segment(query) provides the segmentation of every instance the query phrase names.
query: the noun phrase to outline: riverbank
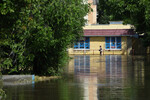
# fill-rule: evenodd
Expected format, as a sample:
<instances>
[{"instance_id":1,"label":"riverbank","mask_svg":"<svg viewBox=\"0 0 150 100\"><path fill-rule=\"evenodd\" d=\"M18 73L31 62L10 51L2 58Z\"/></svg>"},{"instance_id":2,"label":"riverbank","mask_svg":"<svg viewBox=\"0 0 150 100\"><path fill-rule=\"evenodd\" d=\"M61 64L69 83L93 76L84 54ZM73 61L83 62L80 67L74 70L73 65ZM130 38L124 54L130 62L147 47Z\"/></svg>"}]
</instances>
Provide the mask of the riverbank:
<instances>
[{"instance_id":1,"label":"riverbank","mask_svg":"<svg viewBox=\"0 0 150 100\"><path fill-rule=\"evenodd\" d=\"M28 75L2 75L3 86L4 85L24 85L33 84L40 81L47 81L48 80L61 78L61 76L42 76Z\"/></svg>"},{"instance_id":2,"label":"riverbank","mask_svg":"<svg viewBox=\"0 0 150 100\"><path fill-rule=\"evenodd\" d=\"M58 79L63 77L59 76L35 76L35 82L44 81L50 80L53 79Z\"/></svg>"}]
</instances>

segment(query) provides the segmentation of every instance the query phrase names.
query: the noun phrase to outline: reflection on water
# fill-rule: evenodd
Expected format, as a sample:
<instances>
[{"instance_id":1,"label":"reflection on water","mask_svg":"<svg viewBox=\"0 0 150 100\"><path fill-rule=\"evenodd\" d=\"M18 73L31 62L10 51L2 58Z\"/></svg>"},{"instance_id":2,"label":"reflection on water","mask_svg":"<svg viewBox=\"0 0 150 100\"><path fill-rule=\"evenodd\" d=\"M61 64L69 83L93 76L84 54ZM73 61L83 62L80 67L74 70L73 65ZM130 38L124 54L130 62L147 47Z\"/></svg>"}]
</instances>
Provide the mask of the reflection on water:
<instances>
[{"instance_id":1,"label":"reflection on water","mask_svg":"<svg viewBox=\"0 0 150 100\"><path fill-rule=\"evenodd\" d=\"M78 73L83 74L90 74L90 56L75 56L74 63L74 73L76 74L80 74Z\"/></svg>"},{"instance_id":2,"label":"reflection on water","mask_svg":"<svg viewBox=\"0 0 150 100\"><path fill-rule=\"evenodd\" d=\"M82 88L84 93L83 96L84 100L149 100L150 96L146 94L150 93L149 90L145 93L144 93L147 89L145 86L145 71L149 66L148 66L144 64L148 62L144 60L148 58L137 56L137 57L117 55L113 55L97 56L89 55L83 56L85 55L81 55L77 56L74 56L74 60L70 61L69 68L69 72L73 74L73 70L75 75L78 82L82 84L81 87ZM149 85L148 88L150 87Z\"/></svg>"},{"instance_id":3,"label":"reflection on water","mask_svg":"<svg viewBox=\"0 0 150 100\"><path fill-rule=\"evenodd\" d=\"M150 57L148 56L134 56L112 55L107 55L103 56L95 55L74 55L70 61L67 68L67 75L72 77L65 77L61 79L57 79L43 82L35 83L34 86L30 85L24 86L4 86L4 88L6 92L8 97L7 100L62 100L150 100L150 62L149 64Z\"/></svg>"}]
</instances>

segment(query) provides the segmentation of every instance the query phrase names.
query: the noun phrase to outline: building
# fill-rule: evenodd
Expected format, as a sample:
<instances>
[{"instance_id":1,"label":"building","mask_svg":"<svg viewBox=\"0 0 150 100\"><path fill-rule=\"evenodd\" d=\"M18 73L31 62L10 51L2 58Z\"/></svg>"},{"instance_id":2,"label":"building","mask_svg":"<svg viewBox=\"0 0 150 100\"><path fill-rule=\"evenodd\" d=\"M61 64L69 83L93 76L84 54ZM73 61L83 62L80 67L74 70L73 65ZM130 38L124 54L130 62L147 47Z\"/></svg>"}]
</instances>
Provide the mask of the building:
<instances>
[{"instance_id":1,"label":"building","mask_svg":"<svg viewBox=\"0 0 150 100\"><path fill-rule=\"evenodd\" d=\"M133 39L136 35L135 33L132 25L123 25L121 21L111 22L109 23L111 24L103 25L98 25L96 21L97 20L96 15L97 17L97 10L96 1L98 0L88 0L88 3L91 3L91 6L93 10L93 12L91 12L86 16L85 17L88 21L85 27L83 27L84 31L84 35L83 36L79 41L75 42L73 47L68 49L68 53L71 54L100 54L99 50L100 46L102 47L103 51L102 55L103 54L131 54L133 51L132 47L132 43Z\"/></svg>"}]
</instances>

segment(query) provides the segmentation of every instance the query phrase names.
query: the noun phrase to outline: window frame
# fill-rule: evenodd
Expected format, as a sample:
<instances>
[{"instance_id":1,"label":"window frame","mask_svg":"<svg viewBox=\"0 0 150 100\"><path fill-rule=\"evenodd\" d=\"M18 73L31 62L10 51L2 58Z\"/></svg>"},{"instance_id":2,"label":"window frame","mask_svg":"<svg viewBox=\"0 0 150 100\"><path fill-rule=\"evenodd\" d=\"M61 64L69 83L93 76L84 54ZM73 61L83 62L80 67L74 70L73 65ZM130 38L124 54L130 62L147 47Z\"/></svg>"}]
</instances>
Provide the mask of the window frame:
<instances>
[{"instance_id":1,"label":"window frame","mask_svg":"<svg viewBox=\"0 0 150 100\"><path fill-rule=\"evenodd\" d=\"M73 48L75 49L73 50L90 50L90 38L88 37L84 37L84 40L83 38L78 41L74 43L74 47ZM83 41L84 48L82 45L81 45L81 41ZM76 46L75 46L75 45L76 43ZM89 46L86 46L87 45ZM75 48L76 47L78 47L76 48ZM87 47L88 47L88 48L87 49Z\"/></svg>"},{"instance_id":2,"label":"window frame","mask_svg":"<svg viewBox=\"0 0 150 100\"><path fill-rule=\"evenodd\" d=\"M113 36L109 37L105 37L105 50L122 50L122 43L121 36ZM113 38L114 40L114 45L113 42ZM120 48L117 47L121 46L120 47ZM114 47L113 48L113 46L114 46ZM109 47L109 48L108 49L108 47Z\"/></svg>"}]
</instances>

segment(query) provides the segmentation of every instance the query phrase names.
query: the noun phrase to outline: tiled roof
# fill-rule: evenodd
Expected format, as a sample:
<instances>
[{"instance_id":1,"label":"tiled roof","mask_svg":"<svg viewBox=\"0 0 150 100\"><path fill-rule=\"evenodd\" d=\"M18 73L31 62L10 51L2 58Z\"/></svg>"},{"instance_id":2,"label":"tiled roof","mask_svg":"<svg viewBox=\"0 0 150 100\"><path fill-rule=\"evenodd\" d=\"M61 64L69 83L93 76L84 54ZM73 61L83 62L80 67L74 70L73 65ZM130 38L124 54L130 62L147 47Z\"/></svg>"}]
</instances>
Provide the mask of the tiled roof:
<instances>
[{"instance_id":1,"label":"tiled roof","mask_svg":"<svg viewBox=\"0 0 150 100\"><path fill-rule=\"evenodd\" d=\"M84 29L84 36L128 36L135 35L135 33L133 29Z\"/></svg>"}]
</instances>

